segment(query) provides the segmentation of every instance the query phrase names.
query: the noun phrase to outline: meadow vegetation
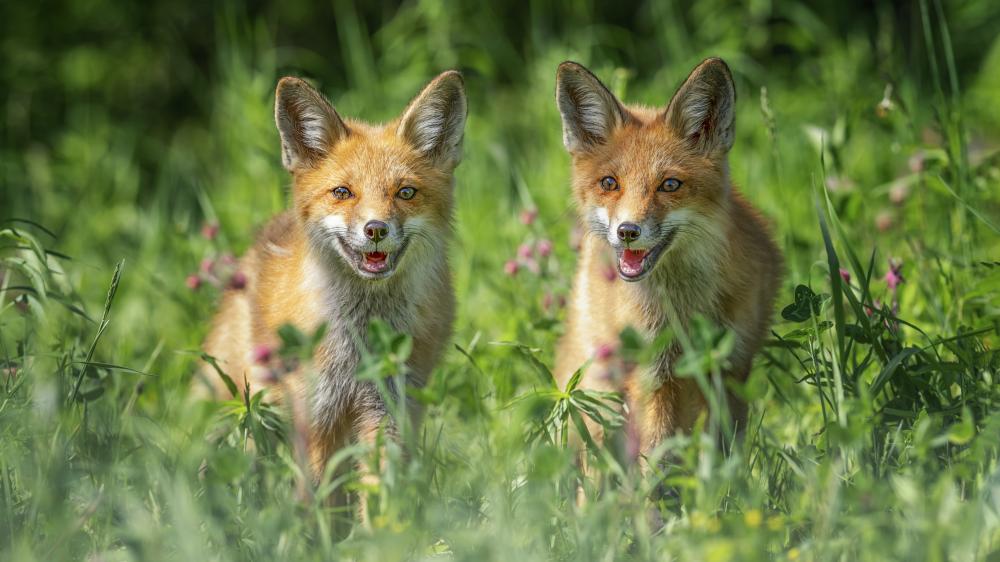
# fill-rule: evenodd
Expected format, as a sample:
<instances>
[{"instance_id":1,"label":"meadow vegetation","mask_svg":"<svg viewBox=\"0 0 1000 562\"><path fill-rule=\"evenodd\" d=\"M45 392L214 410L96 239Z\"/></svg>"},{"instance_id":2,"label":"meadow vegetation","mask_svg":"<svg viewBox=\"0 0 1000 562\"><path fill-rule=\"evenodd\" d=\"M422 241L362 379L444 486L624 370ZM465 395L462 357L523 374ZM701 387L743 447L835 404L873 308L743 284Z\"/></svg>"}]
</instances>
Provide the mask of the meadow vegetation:
<instances>
[{"instance_id":1,"label":"meadow vegetation","mask_svg":"<svg viewBox=\"0 0 1000 562\"><path fill-rule=\"evenodd\" d=\"M457 0L254 4L146 2L129 5L98 0L4 4L0 9L2 112L0 144L0 560L545 560L1000 560L1000 38L1000 4L989 0L817 3L780 0L746 2L480 2ZM290 73L312 79L342 114L375 121L392 118L428 79L450 67L464 71L470 102L464 161L457 170L455 231L451 259L458 304L453 345L426 388L412 392L427 410L422 426L405 428L401 447L388 446L381 482L366 488L352 472L312 482L299 460L295 426L257 394L214 404L189 400L202 342L222 288L244 283L235 261L267 218L285 207L290 180L281 165L272 96L277 79ZM709 55L726 58L737 81L737 139L730 158L733 180L769 218L788 264L773 331L747 383L733 388L751 404L745 438L723 453L707 435L677 436L656 451L646 474L631 460L627 437L588 447L593 476L583 478L571 447L588 417L617 429L616 397L556 386L549 371L562 326L577 237L554 89L555 68L566 58L588 65L624 100L662 106L693 65ZM667 334L652 345L624 332L613 352L621 364L646 361L667 338L680 337L687 351L677 376L694 377L715 397L730 337L702 322L688 335ZM373 324L373 348L358 375L378 381L397 374L411 342ZM351 529L351 510L332 508L322 498L343 490L368 495L374 512L371 530ZM288 332L274 365L308 356L310 337ZM353 446L334 457L331 464L378 463L376 452ZM719 423L715 408L703 424Z\"/></svg>"}]
</instances>

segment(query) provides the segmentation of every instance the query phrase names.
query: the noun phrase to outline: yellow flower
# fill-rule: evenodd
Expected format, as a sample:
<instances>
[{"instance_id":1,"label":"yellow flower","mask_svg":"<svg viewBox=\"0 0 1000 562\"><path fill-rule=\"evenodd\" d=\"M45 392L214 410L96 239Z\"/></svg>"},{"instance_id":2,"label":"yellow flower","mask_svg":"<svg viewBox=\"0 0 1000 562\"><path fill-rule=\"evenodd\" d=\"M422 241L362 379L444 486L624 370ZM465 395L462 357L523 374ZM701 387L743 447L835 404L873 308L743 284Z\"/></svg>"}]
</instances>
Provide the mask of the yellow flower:
<instances>
[{"instance_id":1,"label":"yellow flower","mask_svg":"<svg viewBox=\"0 0 1000 562\"><path fill-rule=\"evenodd\" d=\"M787 552L788 559L791 560L797 560L800 555L800 550L794 547Z\"/></svg>"},{"instance_id":2,"label":"yellow flower","mask_svg":"<svg viewBox=\"0 0 1000 562\"><path fill-rule=\"evenodd\" d=\"M696 529L700 529L705 527L707 523L707 519L704 514L698 511L696 511L690 514L690 522L692 527Z\"/></svg>"},{"instance_id":3,"label":"yellow flower","mask_svg":"<svg viewBox=\"0 0 1000 562\"><path fill-rule=\"evenodd\" d=\"M760 511L756 509L751 509L744 514L744 520L746 525L752 528L755 528L760 526L763 520L763 517Z\"/></svg>"}]
</instances>

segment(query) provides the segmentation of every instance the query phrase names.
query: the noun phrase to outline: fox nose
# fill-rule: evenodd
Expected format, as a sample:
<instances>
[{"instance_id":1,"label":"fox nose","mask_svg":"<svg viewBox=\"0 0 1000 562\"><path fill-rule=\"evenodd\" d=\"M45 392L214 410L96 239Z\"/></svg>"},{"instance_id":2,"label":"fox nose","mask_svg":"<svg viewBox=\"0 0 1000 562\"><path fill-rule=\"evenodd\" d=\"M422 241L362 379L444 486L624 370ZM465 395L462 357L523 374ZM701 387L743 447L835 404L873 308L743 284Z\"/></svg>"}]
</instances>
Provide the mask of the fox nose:
<instances>
[{"instance_id":1,"label":"fox nose","mask_svg":"<svg viewBox=\"0 0 1000 562\"><path fill-rule=\"evenodd\" d=\"M387 237L389 228L387 224L381 221L376 220L372 220L365 224L364 231L366 236L376 243Z\"/></svg>"},{"instance_id":2,"label":"fox nose","mask_svg":"<svg viewBox=\"0 0 1000 562\"><path fill-rule=\"evenodd\" d=\"M641 234L641 229L639 225L632 223L621 223L617 229L617 235L620 240L627 243L637 240Z\"/></svg>"}]
</instances>

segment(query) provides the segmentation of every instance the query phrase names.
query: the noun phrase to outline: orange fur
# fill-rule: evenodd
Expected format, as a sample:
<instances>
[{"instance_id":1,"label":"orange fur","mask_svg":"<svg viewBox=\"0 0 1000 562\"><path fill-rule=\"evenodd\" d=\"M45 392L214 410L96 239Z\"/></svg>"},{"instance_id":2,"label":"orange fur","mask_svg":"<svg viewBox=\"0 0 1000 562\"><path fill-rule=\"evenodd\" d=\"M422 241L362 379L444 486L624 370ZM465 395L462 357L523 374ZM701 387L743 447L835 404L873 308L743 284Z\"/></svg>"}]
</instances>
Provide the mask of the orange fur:
<instances>
[{"instance_id":1,"label":"orange fur","mask_svg":"<svg viewBox=\"0 0 1000 562\"><path fill-rule=\"evenodd\" d=\"M430 83L397 120L378 126L341 118L321 96L301 80L285 78L279 84L276 96L276 120L281 133L284 164L293 175L292 208L272 219L239 264L248 281L244 289L227 289L204 348L241 387L245 378L253 391L270 386L269 398L292 405L298 423L307 425L308 454L315 475L320 475L329 455L352 440L372 442L383 426L392 434L395 426L374 386L353 376L365 343L368 322L377 317L414 339L413 351L407 363L407 384L423 385L450 337L454 305L447 262L447 246L451 231L453 171L458 162L466 108L461 76L448 71ZM252 364L257 346L278 346L277 329L289 323L308 334L325 324L328 332L316 350L314 363L284 376L277 386L268 379L268 367ZM228 393L217 376L204 373L217 397L226 398ZM384 238L372 237L368 229L377 220L386 228ZM402 188L415 188L415 195L404 198ZM350 197L340 197L336 189L346 189Z\"/></svg>"},{"instance_id":2,"label":"orange fur","mask_svg":"<svg viewBox=\"0 0 1000 562\"><path fill-rule=\"evenodd\" d=\"M569 309L567 329L557 352L557 376L563 383L603 345L615 345L620 331L630 326L651 339L665 328L685 329L694 315L701 315L735 332L736 346L726 375L742 381L749 375L753 354L759 349L769 326L774 298L780 282L781 256L763 219L730 183L727 159L733 131L733 93L727 67L717 59L709 59L695 70L667 108L659 109L622 105L593 75L575 63L564 63L559 70L558 99L563 116L566 144L573 157L573 193L587 233L583 241ZM583 387L623 391L639 434L641 450L647 452L672 433L690 431L708 404L693 380L674 377L672 366L680 352L677 345L646 373L629 373L621 384L604 379L608 367L598 358L584 374ZM633 278L623 256L626 248L643 256L643 273ZM615 229L624 223L635 225L642 236L627 245ZM745 405L729 396L734 422L745 424ZM669 177L682 182L676 190L659 189ZM603 189L601 181L611 176L613 190Z\"/></svg>"}]
</instances>

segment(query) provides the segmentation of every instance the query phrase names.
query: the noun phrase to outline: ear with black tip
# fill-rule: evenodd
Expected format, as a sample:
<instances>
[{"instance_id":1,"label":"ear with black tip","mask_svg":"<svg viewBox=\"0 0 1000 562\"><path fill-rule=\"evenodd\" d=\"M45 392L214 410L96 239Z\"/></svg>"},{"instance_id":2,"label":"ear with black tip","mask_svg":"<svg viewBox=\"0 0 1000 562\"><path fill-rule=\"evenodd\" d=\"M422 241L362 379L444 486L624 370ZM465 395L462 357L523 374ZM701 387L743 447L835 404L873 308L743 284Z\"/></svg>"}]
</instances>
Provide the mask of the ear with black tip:
<instances>
[{"instance_id":1,"label":"ear with black tip","mask_svg":"<svg viewBox=\"0 0 1000 562\"><path fill-rule=\"evenodd\" d=\"M735 130L735 89L731 73L725 62L717 57L705 60L694 69L673 97L665 113L664 117L677 134L688 140L696 149L705 154L726 154L733 145Z\"/></svg>"},{"instance_id":2,"label":"ear with black tip","mask_svg":"<svg viewBox=\"0 0 1000 562\"><path fill-rule=\"evenodd\" d=\"M286 169L293 173L314 165L338 141L349 134L348 128L327 100L318 92L301 79L286 76L279 81L275 96L275 121L280 134L282 145L282 160Z\"/></svg>"},{"instance_id":3,"label":"ear with black tip","mask_svg":"<svg viewBox=\"0 0 1000 562\"><path fill-rule=\"evenodd\" d=\"M578 63L567 61L559 65L557 72L556 98L563 125L563 139L566 149L571 153L584 152L607 141L614 129L626 122L627 114L621 103L590 71Z\"/></svg>"},{"instance_id":4,"label":"ear with black tip","mask_svg":"<svg viewBox=\"0 0 1000 562\"><path fill-rule=\"evenodd\" d=\"M411 102L404 111L399 121L397 133L408 142L419 152L427 156L438 166L444 169L453 169L461 161L461 150L467 111L467 103L464 87L464 80L458 71L447 71L434 78Z\"/></svg>"}]
</instances>

